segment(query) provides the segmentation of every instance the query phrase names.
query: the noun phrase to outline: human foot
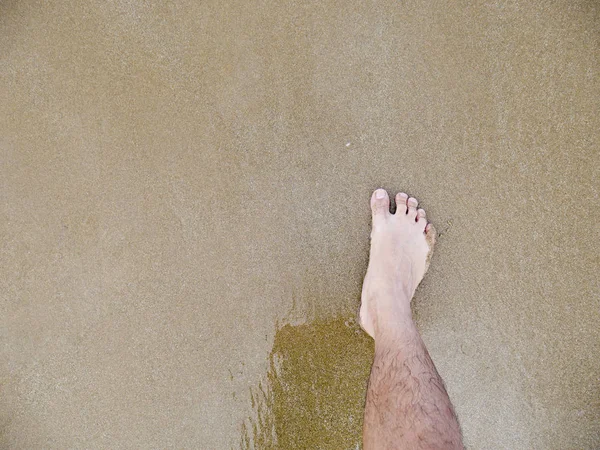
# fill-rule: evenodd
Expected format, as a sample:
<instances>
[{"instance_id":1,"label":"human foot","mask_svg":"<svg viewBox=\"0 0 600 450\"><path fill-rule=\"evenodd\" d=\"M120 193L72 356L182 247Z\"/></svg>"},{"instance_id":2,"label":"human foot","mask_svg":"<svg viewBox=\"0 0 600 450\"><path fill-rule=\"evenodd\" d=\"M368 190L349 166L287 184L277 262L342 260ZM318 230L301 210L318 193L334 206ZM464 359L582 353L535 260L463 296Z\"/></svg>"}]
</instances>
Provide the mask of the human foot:
<instances>
[{"instance_id":1,"label":"human foot","mask_svg":"<svg viewBox=\"0 0 600 450\"><path fill-rule=\"evenodd\" d=\"M434 244L436 232L432 225L428 223L423 209L417 209L418 202L404 193L397 193L396 198L397 209L395 214L390 213L390 202L387 192L378 188L371 197L372 220L371 245L369 263L362 289L360 315L360 324L367 333L373 337L378 333L393 332L401 324L411 320L410 302L418 285L422 279L428 267Z\"/></svg>"}]
</instances>

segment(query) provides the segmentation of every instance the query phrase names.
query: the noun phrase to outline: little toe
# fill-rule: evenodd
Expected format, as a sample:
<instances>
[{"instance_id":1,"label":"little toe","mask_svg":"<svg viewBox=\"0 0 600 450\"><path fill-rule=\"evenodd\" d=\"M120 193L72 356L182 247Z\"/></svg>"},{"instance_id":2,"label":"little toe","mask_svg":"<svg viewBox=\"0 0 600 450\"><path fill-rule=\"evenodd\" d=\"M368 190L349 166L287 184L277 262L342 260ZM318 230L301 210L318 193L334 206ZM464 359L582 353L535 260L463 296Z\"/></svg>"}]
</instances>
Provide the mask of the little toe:
<instances>
[{"instance_id":1,"label":"little toe","mask_svg":"<svg viewBox=\"0 0 600 450\"><path fill-rule=\"evenodd\" d=\"M432 249L436 239L437 233L436 229L435 228L432 223L427 223L424 230L424 235L425 233L427 243L428 243L430 248Z\"/></svg>"}]
</instances>

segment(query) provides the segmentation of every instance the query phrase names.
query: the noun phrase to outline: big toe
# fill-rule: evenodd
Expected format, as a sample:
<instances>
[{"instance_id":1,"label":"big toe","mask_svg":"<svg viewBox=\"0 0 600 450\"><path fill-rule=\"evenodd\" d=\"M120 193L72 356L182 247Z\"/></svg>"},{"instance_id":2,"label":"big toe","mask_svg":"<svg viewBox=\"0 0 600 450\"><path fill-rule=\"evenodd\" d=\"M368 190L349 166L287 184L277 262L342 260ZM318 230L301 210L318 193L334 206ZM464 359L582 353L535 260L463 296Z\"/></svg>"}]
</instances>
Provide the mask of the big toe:
<instances>
[{"instance_id":1,"label":"big toe","mask_svg":"<svg viewBox=\"0 0 600 450\"><path fill-rule=\"evenodd\" d=\"M384 189L378 189L373 192L371 199L371 207L374 220L377 218L385 217L390 214L390 202L388 194Z\"/></svg>"}]
</instances>

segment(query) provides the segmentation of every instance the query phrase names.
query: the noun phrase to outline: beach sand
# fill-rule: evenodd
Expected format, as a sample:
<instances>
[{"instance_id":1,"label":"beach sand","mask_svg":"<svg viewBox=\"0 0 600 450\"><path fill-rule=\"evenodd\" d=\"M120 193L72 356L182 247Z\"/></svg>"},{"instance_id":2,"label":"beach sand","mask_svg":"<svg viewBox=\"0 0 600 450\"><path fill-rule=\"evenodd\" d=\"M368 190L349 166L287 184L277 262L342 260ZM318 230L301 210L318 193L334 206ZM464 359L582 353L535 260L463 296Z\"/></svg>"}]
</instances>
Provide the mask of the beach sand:
<instances>
[{"instance_id":1,"label":"beach sand","mask_svg":"<svg viewBox=\"0 0 600 450\"><path fill-rule=\"evenodd\" d=\"M120 448L323 448L357 448L372 344L354 323L368 257L371 191L379 187L417 197L440 233L431 266L413 301L415 318L458 413L469 449L592 449L600 447L599 132L600 8L592 1L529 2L361 1L268 2L263 0L146 2L140 0L40 2L8 0L0 3L0 229L2 246L0 273L0 447L9 449Z\"/></svg>"}]
</instances>

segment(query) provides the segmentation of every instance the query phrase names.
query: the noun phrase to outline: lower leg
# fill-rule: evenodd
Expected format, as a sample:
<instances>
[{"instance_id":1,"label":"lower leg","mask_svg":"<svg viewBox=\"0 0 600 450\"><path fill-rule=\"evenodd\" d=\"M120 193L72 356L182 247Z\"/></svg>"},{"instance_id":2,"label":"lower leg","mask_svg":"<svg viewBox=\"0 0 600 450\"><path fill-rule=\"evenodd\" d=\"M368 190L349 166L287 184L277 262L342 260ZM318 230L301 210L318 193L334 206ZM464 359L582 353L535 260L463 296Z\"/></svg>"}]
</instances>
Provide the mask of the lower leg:
<instances>
[{"instance_id":1,"label":"lower leg","mask_svg":"<svg viewBox=\"0 0 600 450\"><path fill-rule=\"evenodd\" d=\"M395 215L389 214L389 200L385 191L377 190L372 198L373 222L369 268L364 282L360 317L362 326L375 340L375 357L368 386L363 432L364 450L399 449L463 449L459 425L444 385L413 322L410 310L410 301L426 270L436 231L426 224L424 210L417 210L417 201L400 193L396 198L398 209Z\"/></svg>"},{"instance_id":2,"label":"lower leg","mask_svg":"<svg viewBox=\"0 0 600 450\"><path fill-rule=\"evenodd\" d=\"M453 449L462 448L459 425L443 383L431 359L417 330L412 322L403 325L402 332L386 335L376 335L375 344L375 357L369 381L364 421L364 449Z\"/></svg>"}]
</instances>

